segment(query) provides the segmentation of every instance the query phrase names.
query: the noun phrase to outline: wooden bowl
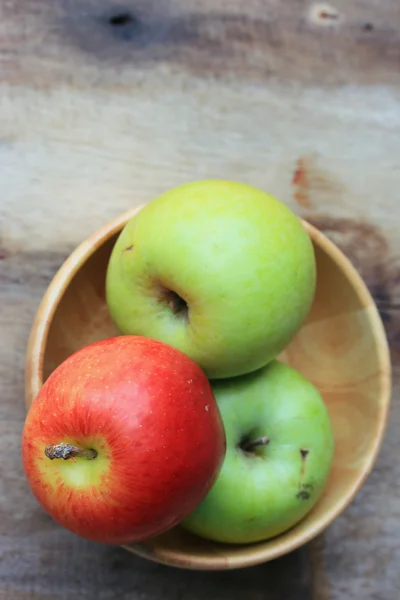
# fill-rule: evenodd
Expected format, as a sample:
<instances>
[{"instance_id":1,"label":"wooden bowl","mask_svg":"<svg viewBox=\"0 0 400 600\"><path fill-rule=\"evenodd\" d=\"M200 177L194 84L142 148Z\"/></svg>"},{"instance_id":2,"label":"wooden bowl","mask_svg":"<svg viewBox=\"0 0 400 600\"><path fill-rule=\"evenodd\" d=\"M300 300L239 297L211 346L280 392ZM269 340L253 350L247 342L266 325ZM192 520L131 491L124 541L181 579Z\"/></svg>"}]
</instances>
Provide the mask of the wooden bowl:
<instances>
[{"instance_id":1,"label":"wooden bowl","mask_svg":"<svg viewBox=\"0 0 400 600\"><path fill-rule=\"evenodd\" d=\"M391 368L386 336L373 299L356 271L340 250L319 231L303 221L312 239L316 254L318 283L314 302L308 318L301 330L280 358L299 370L319 388L328 407L333 424L335 439L334 462L328 483L321 499L310 513L297 526L270 541L246 545L226 545L203 540L176 528L148 542L126 547L132 552L158 562L183 568L216 570L250 566L274 559L299 547L323 531L348 505L362 486L370 472L379 451L387 422L391 388ZM82 243L63 264L44 295L33 324L28 347L26 365L26 403L28 408L49 374L73 352L94 341L117 334L105 304L105 274L109 256L118 235L125 224L141 207L120 216Z\"/></svg>"}]
</instances>

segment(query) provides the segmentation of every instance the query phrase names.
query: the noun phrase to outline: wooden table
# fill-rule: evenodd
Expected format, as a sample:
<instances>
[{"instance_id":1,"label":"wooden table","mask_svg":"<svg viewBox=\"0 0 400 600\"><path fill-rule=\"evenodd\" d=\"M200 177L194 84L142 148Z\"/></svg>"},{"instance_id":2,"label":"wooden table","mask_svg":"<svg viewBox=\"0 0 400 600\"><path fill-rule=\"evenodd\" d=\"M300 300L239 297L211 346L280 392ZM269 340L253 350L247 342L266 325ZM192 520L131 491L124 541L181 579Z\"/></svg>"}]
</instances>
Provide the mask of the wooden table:
<instances>
[{"instance_id":1,"label":"wooden table","mask_svg":"<svg viewBox=\"0 0 400 600\"><path fill-rule=\"evenodd\" d=\"M128 599L143 600L279 600L398 600L400 585L400 462L399 458L400 310L400 9L399 0L335 0L334 7L310 5L303 0L202 0L127 0L121 3L113 0L2 0L0 7L0 229L0 394L0 600ZM236 178L269 190L333 238L358 267L378 302L391 344L394 369L393 405L385 442L373 473L350 507L319 539L284 559L249 570L206 574L180 571L146 562L119 549L93 545L63 531L44 514L30 495L21 470L19 447L24 416L23 377L26 342L36 308L50 279L73 248L107 220L175 185L198 178Z\"/></svg>"}]
</instances>

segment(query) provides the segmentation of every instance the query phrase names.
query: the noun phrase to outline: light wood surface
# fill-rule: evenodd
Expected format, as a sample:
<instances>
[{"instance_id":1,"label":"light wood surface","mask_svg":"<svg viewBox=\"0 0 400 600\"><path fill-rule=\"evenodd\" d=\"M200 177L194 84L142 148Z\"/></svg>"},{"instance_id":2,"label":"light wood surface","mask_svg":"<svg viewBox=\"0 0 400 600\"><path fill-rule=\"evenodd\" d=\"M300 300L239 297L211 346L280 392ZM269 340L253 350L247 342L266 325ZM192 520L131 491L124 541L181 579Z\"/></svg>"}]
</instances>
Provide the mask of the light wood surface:
<instances>
[{"instance_id":1,"label":"light wood surface","mask_svg":"<svg viewBox=\"0 0 400 600\"><path fill-rule=\"evenodd\" d=\"M33 600L82 598L207 599L243 598L302 599L397 600L400 587L400 502L398 449L400 373L400 244L399 239L400 203L398 159L400 155L400 7L397 0L340 0L334 3L341 19L311 18L308 3L297 0L251 0L242 4L235 0L146 2L139 0L125 2L81 0L6 0L0 4L0 295L1 338L0 347L0 447L7 460L0 461L0 599ZM378 461L362 492L317 541L283 559L246 571L204 575L166 569L113 549L93 547L60 531L38 510L25 485L20 464L19 439L25 412L23 383L26 343L35 312L49 281L74 247L110 219L174 185L200 177L240 178L272 192L334 239L359 269L378 303L391 345L394 373L394 392L388 430ZM108 21L122 11L136 17L144 25L136 30L134 21L115 26Z\"/></svg>"}]
</instances>

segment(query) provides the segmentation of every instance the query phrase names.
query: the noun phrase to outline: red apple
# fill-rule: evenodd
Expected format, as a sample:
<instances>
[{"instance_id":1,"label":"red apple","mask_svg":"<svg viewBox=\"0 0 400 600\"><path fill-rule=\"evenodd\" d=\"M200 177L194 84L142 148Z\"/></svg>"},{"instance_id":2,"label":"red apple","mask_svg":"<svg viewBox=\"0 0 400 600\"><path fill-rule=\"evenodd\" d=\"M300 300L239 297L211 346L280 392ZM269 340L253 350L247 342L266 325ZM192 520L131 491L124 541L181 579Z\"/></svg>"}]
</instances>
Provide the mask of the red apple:
<instances>
[{"instance_id":1,"label":"red apple","mask_svg":"<svg viewBox=\"0 0 400 600\"><path fill-rule=\"evenodd\" d=\"M89 345L70 356L50 375L30 408L24 427L22 442L23 466L32 491L40 504L59 524L80 536L94 541L112 544L122 544L146 539L169 529L191 513L207 494L219 473L225 454L225 433L219 410L206 375L192 359L174 348L161 342L137 336L120 336Z\"/></svg>"}]
</instances>

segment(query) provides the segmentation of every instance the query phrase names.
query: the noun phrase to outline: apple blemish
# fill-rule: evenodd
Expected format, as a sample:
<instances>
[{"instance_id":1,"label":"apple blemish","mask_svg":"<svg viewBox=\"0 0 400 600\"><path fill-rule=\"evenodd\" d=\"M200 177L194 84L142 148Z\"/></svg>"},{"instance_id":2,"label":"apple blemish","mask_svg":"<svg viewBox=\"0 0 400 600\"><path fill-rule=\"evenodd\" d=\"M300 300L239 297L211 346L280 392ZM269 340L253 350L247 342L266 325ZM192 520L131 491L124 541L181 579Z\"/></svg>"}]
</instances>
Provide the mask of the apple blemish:
<instances>
[{"instance_id":1,"label":"apple blemish","mask_svg":"<svg viewBox=\"0 0 400 600\"><path fill-rule=\"evenodd\" d=\"M309 453L309 450L301 448L300 451L301 457L303 461L305 461Z\"/></svg>"},{"instance_id":2,"label":"apple blemish","mask_svg":"<svg viewBox=\"0 0 400 600\"><path fill-rule=\"evenodd\" d=\"M300 476L304 476L305 472L306 462L307 457L310 451L307 449L302 448L301 447L300 452L302 463Z\"/></svg>"},{"instance_id":3,"label":"apple blemish","mask_svg":"<svg viewBox=\"0 0 400 600\"><path fill-rule=\"evenodd\" d=\"M311 483L301 484L301 488L300 490L296 496L296 498L303 500L309 500L311 496L311 492L313 491L314 485Z\"/></svg>"}]
</instances>

